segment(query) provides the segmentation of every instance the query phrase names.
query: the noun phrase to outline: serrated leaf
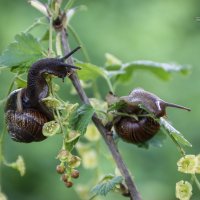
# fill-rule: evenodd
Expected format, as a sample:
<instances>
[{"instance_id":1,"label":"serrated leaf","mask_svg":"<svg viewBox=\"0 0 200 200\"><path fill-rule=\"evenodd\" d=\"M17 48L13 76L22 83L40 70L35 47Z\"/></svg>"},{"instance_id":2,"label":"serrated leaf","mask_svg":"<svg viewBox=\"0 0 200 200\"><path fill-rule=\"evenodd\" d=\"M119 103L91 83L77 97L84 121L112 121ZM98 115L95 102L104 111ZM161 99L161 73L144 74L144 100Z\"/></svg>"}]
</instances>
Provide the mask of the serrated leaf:
<instances>
[{"instance_id":1,"label":"serrated leaf","mask_svg":"<svg viewBox=\"0 0 200 200\"><path fill-rule=\"evenodd\" d=\"M95 194L96 195L102 195L104 196L108 194L108 192L112 191L116 186L116 185L121 183L123 181L123 177L122 176L118 176L114 177L112 176L110 176L105 178L104 177L103 182L101 182L94 187L92 188L91 192Z\"/></svg>"},{"instance_id":2,"label":"serrated leaf","mask_svg":"<svg viewBox=\"0 0 200 200\"><path fill-rule=\"evenodd\" d=\"M160 119L160 123L165 131L173 137L177 142L182 144L186 146L192 147L192 144L182 135L184 134L182 134L171 125L168 121L161 117Z\"/></svg>"},{"instance_id":3,"label":"serrated leaf","mask_svg":"<svg viewBox=\"0 0 200 200\"><path fill-rule=\"evenodd\" d=\"M82 135L86 132L87 127L90 122L92 117L94 113L94 110L92 106L85 104L83 105L77 109L70 121L70 125L72 129L78 132Z\"/></svg>"},{"instance_id":4,"label":"serrated leaf","mask_svg":"<svg viewBox=\"0 0 200 200\"><path fill-rule=\"evenodd\" d=\"M34 62L39 59L43 57L42 50L42 48L40 44L37 40L37 39L32 36L31 34L22 33L20 34L15 36L15 41L9 45L7 49L4 51L0 57L0 66L13 67L23 66L24 67L28 67Z\"/></svg>"},{"instance_id":5,"label":"serrated leaf","mask_svg":"<svg viewBox=\"0 0 200 200\"><path fill-rule=\"evenodd\" d=\"M103 78L107 77L107 75L104 69L95 65L94 65L90 63L82 63L78 62L77 64L76 62L76 66L78 66L82 68L81 70L78 70L78 74L80 79L85 81L90 80L94 80L94 81L99 77L103 77Z\"/></svg>"},{"instance_id":6,"label":"serrated leaf","mask_svg":"<svg viewBox=\"0 0 200 200\"><path fill-rule=\"evenodd\" d=\"M161 63L158 62L141 60L142 61L135 61L123 64L122 63L121 70L123 70L127 73L119 75L118 75L117 79L122 82L126 82L131 78L133 73L137 70L144 70L149 71L153 73L158 77L164 80L168 80L169 79L172 72L179 72L183 74L187 74L189 71L189 67L187 67L175 64Z\"/></svg>"}]
</instances>

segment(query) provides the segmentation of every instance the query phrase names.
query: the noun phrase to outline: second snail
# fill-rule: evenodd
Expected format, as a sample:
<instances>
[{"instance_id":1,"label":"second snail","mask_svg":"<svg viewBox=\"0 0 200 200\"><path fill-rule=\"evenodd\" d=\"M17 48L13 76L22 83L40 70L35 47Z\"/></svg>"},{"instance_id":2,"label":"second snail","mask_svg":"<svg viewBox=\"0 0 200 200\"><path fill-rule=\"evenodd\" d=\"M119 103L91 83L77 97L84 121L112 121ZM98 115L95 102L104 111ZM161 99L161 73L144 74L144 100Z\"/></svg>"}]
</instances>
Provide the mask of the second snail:
<instances>
[{"instance_id":1,"label":"second snail","mask_svg":"<svg viewBox=\"0 0 200 200\"><path fill-rule=\"evenodd\" d=\"M157 96L151 93L140 88L136 88L127 96L117 97L111 93L107 97L107 102L111 108L114 104L114 109L112 109L114 115L112 123L117 134L121 138L125 141L131 143L135 144L139 144L144 143L151 139L153 136L157 134L160 129L159 119L166 116L166 107L172 107L190 111L190 109L185 107L167 102L161 99Z\"/></svg>"}]
</instances>

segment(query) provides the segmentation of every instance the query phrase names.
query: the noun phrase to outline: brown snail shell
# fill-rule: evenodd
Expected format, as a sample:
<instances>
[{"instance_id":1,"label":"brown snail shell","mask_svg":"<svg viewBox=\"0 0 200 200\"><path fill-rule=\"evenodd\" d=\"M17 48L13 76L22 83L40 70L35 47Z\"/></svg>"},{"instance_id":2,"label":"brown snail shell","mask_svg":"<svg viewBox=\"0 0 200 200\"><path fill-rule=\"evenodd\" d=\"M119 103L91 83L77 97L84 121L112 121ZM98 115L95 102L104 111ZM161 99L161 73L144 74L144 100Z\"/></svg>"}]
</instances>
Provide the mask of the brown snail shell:
<instances>
[{"instance_id":1,"label":"brown snail shell","mask_svg":"<svg viewBox=\"0 0 200 200\"><path fill-rule=\"evenodd\" d=\"M151 139L160 129L160 125L157 119L166 115L166 107L173 107L190 111L190 109L182 106L166 102L154 94L144 90L140 88L136 88L127 96L119 97L120 101L123 102L123 106L118 109L119 113L133 114L138 116L138 120L131 117L120 115L114 118L113 123L115 130L119 137L120 137L127 142L136 144L145 142ZM153 115L153 117L147 116L149 113Z\"/></svg>"},{"instance_id":2,"label":"brown snail shell","mask_svg":"<svg viewBox=\"0 0 200 200\"><path fill-rule=\"evenodd\" d=\"M45 105L41 100L49 95L49 88L44 76L44 74L52 74L60 78L65 78L72 69L79 69L78 67L72 66L65 63L64 61L76 51L81 47L78 47L62 58L50 58L42 59L34 63L31 67L28 73L27 87L13 91L8 97L5 109L5 115L8 132L13 140L20 142L25 142L25 143L41 141L46 138L42 133L43 124L54 119L52 110Z\"/></svg>"}]
</instances>

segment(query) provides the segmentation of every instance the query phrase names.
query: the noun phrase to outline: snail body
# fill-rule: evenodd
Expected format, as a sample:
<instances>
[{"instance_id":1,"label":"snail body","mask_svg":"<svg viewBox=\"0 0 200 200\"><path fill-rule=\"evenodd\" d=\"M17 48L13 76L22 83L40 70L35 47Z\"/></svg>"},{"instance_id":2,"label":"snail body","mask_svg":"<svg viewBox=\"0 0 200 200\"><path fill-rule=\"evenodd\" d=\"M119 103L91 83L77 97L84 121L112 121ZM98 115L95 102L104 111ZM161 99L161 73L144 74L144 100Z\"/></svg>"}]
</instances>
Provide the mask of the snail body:
<instances>
[{"instance_id":1,"label":"snail body","mask_svg":"<svg viewBox=\"0 0 200 200\"><path fill-rule=\"evenodd\" d=\"M166 102L154 94L144 90L139 87L131 92L128 96L124 96L119 98L123 103L123 106L118 109L119 112L137 116L137 119L127 116L120 115L114 118L113 122L116 133L124 140L127 142L136 144L143 143L149 140L158 132L160 128L160 123L159 125L158 119L166 115L166 107L173 107L190 111L190 109L182 106ZM150 113L153 117L147 115Z\"/></svg>"},{"instance_id":2,"label":"snail body","mask_svg":"<svg viewBox=\"0 0 200 200\"><path fill-rule=\"evenodd\" d=\"M8 97L5 108L5 116L8 132L13 140L20 142L25 142L25 143L41 141L47 138L42 134L42 128L45 123L54 119L53 111L45 105L42 101L42 99L47 97L49 93L49 88L45 78L45 74L51 74L60 78L65 78L71 71L71 69L78 69L78 67L72 66L65 63L65 59L72 55L76 51L80 48L78 47L64 57L62 58L50 58L42 59L34 63L31 67L28 73L27 87L16 90L12 92Z\"/></svg>"}]
</instances>

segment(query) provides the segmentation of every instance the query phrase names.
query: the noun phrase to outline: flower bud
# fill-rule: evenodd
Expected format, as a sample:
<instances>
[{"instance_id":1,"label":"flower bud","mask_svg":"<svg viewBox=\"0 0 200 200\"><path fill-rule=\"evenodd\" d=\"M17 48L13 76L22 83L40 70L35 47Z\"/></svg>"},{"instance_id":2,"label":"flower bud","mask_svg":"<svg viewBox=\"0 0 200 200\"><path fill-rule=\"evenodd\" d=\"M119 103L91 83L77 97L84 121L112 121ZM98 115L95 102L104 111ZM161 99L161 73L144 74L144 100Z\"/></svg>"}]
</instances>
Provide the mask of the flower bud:
<instances>
[{"instance_id":1,"label":"flower bud","mask_svg":"<svg viewBox=\"0 0 200 200\"><path fill-rule=\"evenodd\" d=\"M62 177L61 177L63 182L67 182L68 180L68 175L67 174L63 174Z\"/></svg>"},{"instance_id":2,"label":"flower bud","mask_svg":"<svg viewBox=\"0 0 200 200\"><path fill-rule=\"evenodd\" d=\"M71 174L71 177L76 179L77 178L79 177L79 171L77 170L73 170Z\"/></svg>"},{"instance_id":3,"label":"flower bud","mask_svg":"<svg viewBox=\"0 0 200 200\"><path fill-rule=\"evenodd\" d=\"M69 182L65 182L66 187L70 188L71 186L72 188L73 184L71 181L67 181Z\"/></svg>"},{"instance_id":4,"label":"flower bud","mask_svg":"<svg viewBox=\"0 0 200 200\"><path fill-rule=\"evenodd\" d=\"M57 165L56 169L57 173L62 174L65 172L65 166L63 165Z\"/></svg>"}]
</instances>

